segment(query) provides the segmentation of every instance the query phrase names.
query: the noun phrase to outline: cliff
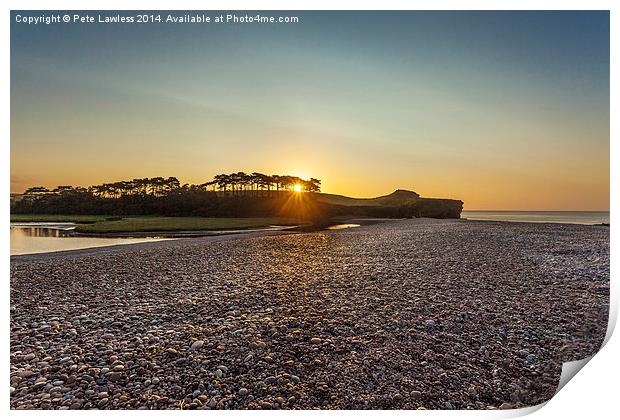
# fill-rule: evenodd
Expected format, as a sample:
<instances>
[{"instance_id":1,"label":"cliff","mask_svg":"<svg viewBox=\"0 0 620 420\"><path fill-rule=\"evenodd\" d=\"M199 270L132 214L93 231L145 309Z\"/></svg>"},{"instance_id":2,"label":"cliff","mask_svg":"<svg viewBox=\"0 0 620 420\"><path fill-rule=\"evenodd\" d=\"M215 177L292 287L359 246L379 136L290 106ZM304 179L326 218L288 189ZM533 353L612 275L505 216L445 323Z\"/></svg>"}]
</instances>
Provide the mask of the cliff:
<instances>
[{"instance_id":1,"label":"cliff","mask_svg":"<svg viewBox=\"0 0 620 420\"><path fill-rule=\"evenodd\" d=\"M350 215L357 216L399 218L413 217L446 218L460 218L463 207L463 202L459 200L447 199L423 198L413 191L399 189L388 195L374 198L352 198L338 195L319 193L315 193L316 201L325 205L328 209L330 214L339 216Z\"/></svg>"}]
</instances>

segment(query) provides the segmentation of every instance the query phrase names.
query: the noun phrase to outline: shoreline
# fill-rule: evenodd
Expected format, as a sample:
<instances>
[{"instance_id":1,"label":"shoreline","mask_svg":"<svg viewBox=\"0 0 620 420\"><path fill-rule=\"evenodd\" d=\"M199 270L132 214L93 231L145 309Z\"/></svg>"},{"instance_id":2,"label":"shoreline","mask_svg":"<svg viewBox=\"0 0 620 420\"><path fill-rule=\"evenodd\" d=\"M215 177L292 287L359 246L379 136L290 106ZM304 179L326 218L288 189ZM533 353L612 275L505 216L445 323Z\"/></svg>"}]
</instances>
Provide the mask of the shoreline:
<instances>
[{"instance_id":1,"label":"shoreline","mask_svg":"<svg viewBox=\"0 0 620 420\"><path fill-rule=\"evenodd\" d=\"M196 237L205 237L247 233L258 232L291 231L289 232L310 232L324 230L323 225L327 226L348 223L355 223L363 226L386 222L401 220L406 220L399 218L334 218L327 223L319 225L304 224L287 226L274 225L267 227L256 228L221 230L190 230L168 231L139 231L133 232L127 231L96 233L86 233L73 231L70 236L81 237L90 237L95 238L99 237L114 238L140 238L151 237L177 239Z\"/></svg>"},{"instance_id":2,"label":"shoreline","mask_svg":"<svg viewBox=\"0 0 620 420\"><path fill-rule=\"evenodd\" d=\"M471 222L484 222L507 223L512 223L543 224L566 225L589 226L610 227L610 223L601 222L599 223L583 223L579 222L557 221L530 221L508 220L501 220L481 219L462 218L458 219L450 219L453 220L459 220Z\"/></svg>"},{"instance_id":3,"label":"shoreline","mask_svg":"<svg viewBox=\"0 0 620 420\"><path fill-rule=\"evenodd\" d=\"M278 228L229 230L215 231L139 232L88 234L73 232L68 237L85 238L106 238L111 239L150 238L158 240L133 243L127 243L63 250L10 255L11 260L16 259L40 259L48 257L71 257L88 253L95 253L112 251L119 247L123 247L128 250L140 248L147 249L171 242L188 243L192 240L202 240L206 242L218 240L230 240L266 236L273 236L296 233L300 234L320 231L328 229L314 227L310 229L302 224L298 226L283 226ZM350 222L359 223L360 227L380 223L401 220L405 219L371 218L355 218L353 219L333 220L334 224Z\"/></svg>"},{"instance_id":4,"label":"shoreline","mask_svg":"<svg viewBox=\"0 0 620 420\"><path fill-rule=\"evenodd\" d=\"M296 234L307 234L315 232L339 232L326 229L303 230L300 225L291 228L266 230L256 229L223 233L163 237L153 232L153 236L145 235L141 236L133 234L125 236L114 236L106 234L76 235L78 237L127 238L131 237L138 238L156 237L162 239L156 241L109 245L75 249L25 254L10 255L10 261L41 260L51 258L69 258L92 254L126 251L145 250L161 247L171 246L175 244L180 246L198 243L207 243L243 239ZM532 225L575 226L609 228L609 225L601 224L596 225L573 223L531 222L507 221L459 219L444 219L424 218L402 219L372 218L349 218L340 220L334 223L358 223L360 227L369 226L381 223L390 223L402 221L417 221L421 224L429 224L446 222L520 225ZM350 229L360 229L356 227Z\"/></svg>"},{"instance_id":5,"label":"shoreline","mask_svg":"<svg viewBox=\"0 0 620 420\"><path fill-rule=\"evenodd\" d=\"M195 236L172 238L164 238L157 241L110 245L67 250L14 255L10 255L11 262L16 261L42 260L54 258L70 258L91 255L125 251L129 252L134 251L149 250L168 246L172 247L175 244L180 246L201 243L207 243L243 239L294 234L301 232L285 231L260 231L258 232L245 232L217 235Z\"/></svg>"},{"instance_id":6,"label":"shoreline","mask_svg":"<svg viewBox=\"0 0 620 420\"><path fill-rule=\"evenodd\" d=\"M262 228L233 229L229 230L189 230L167 231L135 231L137 232L125 231L96 233L72 231L69 236L73 237L102 238L154 238L177 239L197 237L202 237L219 236L235 234L261 232L286 231L292 231L300 228L301 224L297 226L273 226Z\"/></svg>"}]
</instances>

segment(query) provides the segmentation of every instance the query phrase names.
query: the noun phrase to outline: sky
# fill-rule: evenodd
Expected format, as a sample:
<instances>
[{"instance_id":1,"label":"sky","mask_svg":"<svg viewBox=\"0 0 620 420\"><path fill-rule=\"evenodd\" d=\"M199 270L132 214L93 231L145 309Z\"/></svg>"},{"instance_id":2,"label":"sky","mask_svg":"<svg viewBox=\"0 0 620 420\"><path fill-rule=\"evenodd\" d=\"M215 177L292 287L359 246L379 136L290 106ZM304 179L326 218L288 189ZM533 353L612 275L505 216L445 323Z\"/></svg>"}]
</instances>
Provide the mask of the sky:
<instances>
[{"instance_id":1,"label":"sky","mask_svg":"<svg viewBox=\"0 0 620 420\"><path fill-rule=\"evenodd\" d=\"M323 191L361 198L387 194L399 188L414 190L423 196L462 199L466 210L609 210L609 13L605 12L265 12L261 15L299 16L298 24L26 24L16 22L16 15L37 16L44 12L11 12L11 192L21 192L29 186L86 185L145 177L176 176L183 183L203 183L218 173L245 171L321 178Z\"/></svg>"}]
</instances>

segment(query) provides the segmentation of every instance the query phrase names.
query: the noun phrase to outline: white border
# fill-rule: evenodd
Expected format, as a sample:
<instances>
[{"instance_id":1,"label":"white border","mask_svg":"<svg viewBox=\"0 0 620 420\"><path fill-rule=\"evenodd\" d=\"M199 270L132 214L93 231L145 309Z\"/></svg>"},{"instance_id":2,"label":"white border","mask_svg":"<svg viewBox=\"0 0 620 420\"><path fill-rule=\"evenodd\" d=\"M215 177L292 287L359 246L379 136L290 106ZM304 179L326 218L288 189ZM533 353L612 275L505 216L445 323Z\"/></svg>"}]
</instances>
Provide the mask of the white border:
<instances>
[{"instance_id":1,"label":"white border","mask_svg":"<svg viewBox=\"0 0 620 420\"><path fill-rule=\"evenodd\" d=\"M611 178L611 240L612 254L611 273L612 283L611 316L607 344L580 373L540 410L532 414L530 418L581 418L593 416L597 418L611 418L612 413L617 415L616 403L618 386L620 343L616 337L609 338L617 317L618 303L617 287L613 280L619 271L615 261L618 238L616 224L619 219L619 156L620 148L616 116L618 92L617 75L619 71L617 59L619 12L619 1L603 0L586 1L566 0L520 0L477 0L417 1L395 0L349 2L341 0L290 1L278 0L251 1L231 0L201 1L193 0L157 1L133 0L93 0L88 2L72 0L47 1L41 0L4 0L0 6L3 10L2 30L2 57L8 58L10 54L9 21L9 10L62 10L66 9L83 10L111 9L126 10L376 10L610 10L611 20L611 132L610 156ZM7 220L9 214L10 166L10 72L7 59L2 67L2 86L3 114L0 120L4 140L0 144L4 181L1 185L2 209ZM503 412L389 411L357 412L353 415L368 418L418 416L441 418L482 418L511 417L518 414L517 410ZM1 241L2 269L5 277L3 299L5 323L2 336L2 363L8 371L9 363L9 268L9 235ZM250 412L228 411L217 413L218 418L242 417L247 418L290 416L291 412ZM159 418L180 415L176 412L135 412L114 412L113 415ZM3 401L8 414L17 418L33 417L42 413L9 411L8 375L7 371ZM347 415L347 412L322 411L318 412L295 412L300 417L329 417ZM54 417L60 415L76 418L84 416L84 412L47 412L43 415ZM113 413L90 412L89 416L100 418ZM183 414L189 416L199 415L195 412ZM209 412L201 412L200 416L209 416Z\"/></svg>"}]
</instances>

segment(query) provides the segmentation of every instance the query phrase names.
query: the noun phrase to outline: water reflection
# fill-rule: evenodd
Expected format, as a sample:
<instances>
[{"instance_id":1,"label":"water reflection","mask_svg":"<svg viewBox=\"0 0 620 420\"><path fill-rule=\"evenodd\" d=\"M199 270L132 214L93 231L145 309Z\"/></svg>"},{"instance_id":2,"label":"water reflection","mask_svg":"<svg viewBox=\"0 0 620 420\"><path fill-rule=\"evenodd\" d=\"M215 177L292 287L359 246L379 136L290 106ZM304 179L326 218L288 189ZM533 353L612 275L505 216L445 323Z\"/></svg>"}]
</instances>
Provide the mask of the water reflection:
<instances>
[{"instance_id":1,"label":"water reflection","mask_svg":"<svg viewBox=\"0 0 620 420\"><path fill-rule=\"evenodd\" d=\"M12 237L13 235L13 231L21 235L35 237L52 237L57 238L70 236L71 231L67 229L54 228L44 227L27 227L19 226L17 227L11 227Z\"/></svg>"},{"instance_id":2,"label":"water reflection","mask_svg":"<svg viewBox=\"0 0 620 420\"><path fill-rule=\"evenodd\" d=\"M145 238L113 238L73 236L72 233L75 225L71 223L60 223L56 224L44 223L12 223L10 227L10 255L18 255L51 252L82 249L106 246L147 242L157 241L166 239L149 237Z\"/></svg>"},{"instance_id":3,"label":"water reflection","mask_svg":"<svg viewBox=\"0 0 620 420\"><path fill-rule=\"evenodd\" d=\"M339 224L330 226L326 229L331 230L337 230L351 228L358 227L361 225L357 224L353 224L349 223L350 224Z\"/></svg>"}]
</instances>

